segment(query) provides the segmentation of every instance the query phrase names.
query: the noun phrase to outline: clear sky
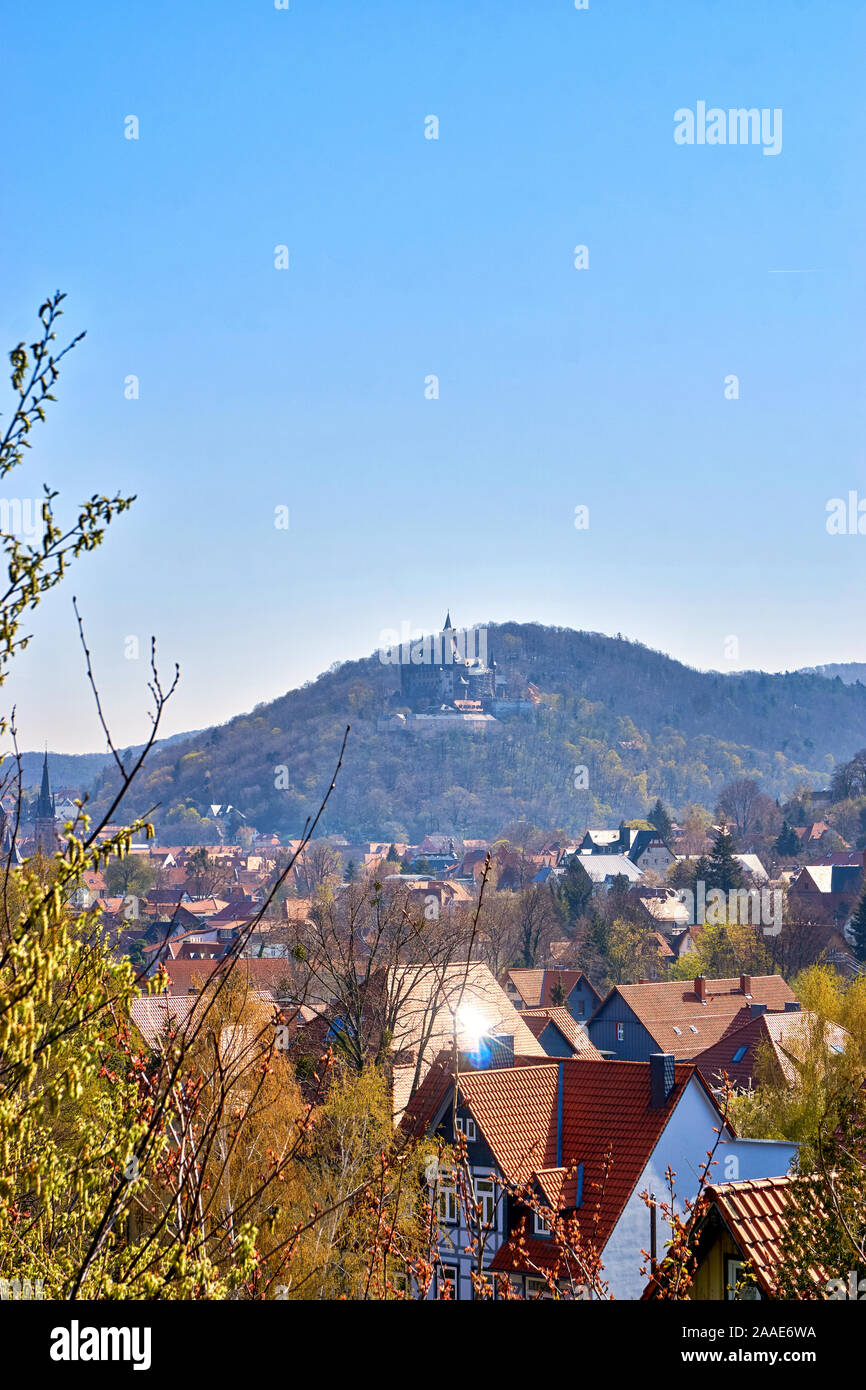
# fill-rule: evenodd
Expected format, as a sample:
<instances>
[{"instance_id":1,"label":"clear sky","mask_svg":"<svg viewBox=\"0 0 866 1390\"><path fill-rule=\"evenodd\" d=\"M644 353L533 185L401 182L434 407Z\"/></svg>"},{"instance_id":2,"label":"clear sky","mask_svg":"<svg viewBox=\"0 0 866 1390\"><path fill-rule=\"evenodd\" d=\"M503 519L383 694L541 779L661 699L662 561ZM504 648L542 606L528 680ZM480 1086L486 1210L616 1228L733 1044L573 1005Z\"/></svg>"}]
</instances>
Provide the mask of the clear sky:
<instances>
[{"instance_id":1,"label":"clear sky","mask_svg":"<svg viewBox=\"0 0 866 1390\"><path fill-rule=\"evenodd\" d=\"M0 344L32 338L35 309L49 290L67 290L67 329L89 333L60 379L59 402L4 496L36 497L44 480L61 489L61 516L83 495L122 488L139 500L41 610L4 704L17 700L22 746L83 751L102 747L76 642L70 594L77 591L111 721L122 743L145 735L145 662L125 659L126 638L156 634L164 668L179 660L183 678L165 732L219 722L380 644L383 629L438 628L448 605L455 623L530 619L634 637L700 667L778 669L863 658L865 535L828 535L826 502L866 488L864 461L864 8L850 1L593 0L580 12L570 0L294 0L282 11L269 0L151 0L142 4L41 2L8 8L3 23ZM782 148L675 143L675 111L706 107L782 110ZM725 377L739 377L739 399L725 399ZM575 246L588 246L589 268L575 269ZM127 376L139 377L139 399L124 398ZM289 247L289 269L274 268L279 245ZM579 505L589 507L589 529L574 528ZM439 399L424 396L428 376L439 377ZM139 139L124 138L128 116L138 117ZM438 117L438 139L425 139L426 117ZM289 529L273 525L279 507L289 507Z\"/></svg>"}]
</instances>

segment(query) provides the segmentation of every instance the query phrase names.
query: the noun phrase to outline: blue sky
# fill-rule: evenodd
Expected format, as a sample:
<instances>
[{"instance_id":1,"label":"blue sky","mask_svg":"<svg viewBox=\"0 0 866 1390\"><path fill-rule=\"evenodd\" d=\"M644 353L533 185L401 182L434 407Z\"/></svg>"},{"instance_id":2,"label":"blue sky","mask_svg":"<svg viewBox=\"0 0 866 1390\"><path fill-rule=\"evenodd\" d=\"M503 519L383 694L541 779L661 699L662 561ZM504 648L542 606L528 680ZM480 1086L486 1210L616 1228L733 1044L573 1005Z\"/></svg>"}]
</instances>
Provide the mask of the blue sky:
<instances>
[{"instance_id":1,"label":"blue sky","mask_svg":"<svg viewBox=\"0 0 866 1390\"><path fill-rule=\"evenodd\" d=\"M76 643L70 593L77 591L112 723L122 743L146 732L145 663L124 658L127 637L156 634L164 668L179 660L183 676L166 732L217 722L317 675L333 661L374 651L384 629L439 627L446 605L457 623L529 619L631 636L700 667L778 669L863 658L865 536L826 534L827 500L866 488L863 454L863 12L846 0L823 3L601 3L577 12L570 0L295 1L283 12L267 0L71 5L51 1L6 15L0 109L6 153L0 244L0 343L31 339L34 309L50 289L66 290L68 331L88 330L60 382L59 401L7 496L36 496L45 480L61 490L61 512L92 491L128 489L139 501L33 620L35 640L6 689L25 745L81 751L102 746ZM698 103L783 110L782 153L766 157L759 146L677 146L673 112ZM575 506L589 506L589 529L574 529ZM573 268L577 244L589 247L589 269ZM274 269L277 245L289 246L289 270ZM724 399L727 375L739 376L739 400ZM139 117L139 140L124 139L126 116ZM439 117L439 140L424 139L426 116ZM289 530L274 527L275 507L289 507ZM128 375L139 377L139 400L123 397ZM439 399L424 398L428 375L439 376Z\"/></svg>"}]
</instances>

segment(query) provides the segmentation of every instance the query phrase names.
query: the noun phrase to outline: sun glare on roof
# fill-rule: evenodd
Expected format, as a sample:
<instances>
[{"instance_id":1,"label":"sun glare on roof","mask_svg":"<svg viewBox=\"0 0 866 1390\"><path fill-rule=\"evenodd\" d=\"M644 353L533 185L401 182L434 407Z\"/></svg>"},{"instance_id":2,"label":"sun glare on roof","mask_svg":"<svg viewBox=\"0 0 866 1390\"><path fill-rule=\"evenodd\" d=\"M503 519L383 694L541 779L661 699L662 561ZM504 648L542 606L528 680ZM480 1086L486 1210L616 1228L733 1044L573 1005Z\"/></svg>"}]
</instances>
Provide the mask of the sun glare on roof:
<instances>
[{"instance_id":1,"label":"sun glare on roof","mask_svg":"<svg viewBox=\"0 0 866 1390\"><path fill-rule=\"evenodd\" d=\"M476 1051L482 1038L487 1031L487 1025L483 1015L478 1008L470 1004L460 1006L457 1012L457 1019L461 1035L461 1040L469 1051Z\"/></svg>"}]
</instances>

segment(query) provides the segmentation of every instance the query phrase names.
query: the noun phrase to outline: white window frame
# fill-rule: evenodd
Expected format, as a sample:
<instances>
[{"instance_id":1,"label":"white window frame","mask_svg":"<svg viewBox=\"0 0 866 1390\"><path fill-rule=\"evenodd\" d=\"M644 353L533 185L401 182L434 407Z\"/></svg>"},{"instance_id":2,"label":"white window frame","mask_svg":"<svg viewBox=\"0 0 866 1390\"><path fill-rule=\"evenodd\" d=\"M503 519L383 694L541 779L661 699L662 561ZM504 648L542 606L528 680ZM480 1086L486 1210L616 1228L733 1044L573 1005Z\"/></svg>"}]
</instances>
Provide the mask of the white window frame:
<instances>
[{"instance_id":1,"label":"white window frame","mask_svg":"<svg viewBox=\"0 0 866 1390\"><path fill-rule=\"evenodd\" d=\"M474 1118L470 1116L464 1117L458 1116L456 1122L458 1132L462 1134L468 1143L476 1142L477 1138L477 1127Z\"/></svg>"},{"instance_id":2,"label":"white window frame","mask_svg":"<svg viewBox=\"0 0 866 1390\"><path fill-rule=\"evenodd\" d=\"M459 1297L459 1265L442 1263L437 1270L437 1293L441 1295L445 1290L445 1285L450 1283L453 1300L458 1301Z\"/></svg>"},{"instance_id":3,"label":"white window frame","mask_svg":"<svg viewBox=\"0 0 866 1390\"><path fill-rule=\"evenodd\" d=\"M733 1256L725 1256L725 1298L729 1301L759 1301L762 1296L756 1284L747 1285L745 1292L745 1298L743 1293L737 1294L736 1286L742 1276L749 1277L750 1271L746 1262Z\"/></svg>"},{"instance_id":4,"label":"white window frame","mask_svg":"<svg viewBox=\"0 0 866 1390\"><path fill-rule=\"evenodd\" d=\"M552 1300L553 1296L545 1279L540 1278L537 1276L526 1276L525 1283L525 1298L535 1300L536 1298Z\"/></svg>"},{"instance_id":5,"label":"white window frame","mask_svg":"<svg viewBox=\"0 0 866 1390\"><path fill-rule=\"evenodd\" d=\"M456 1182L452 1181L440 1181L437 1197L437 1206L440 1225L457 1225L459 1220L459 1203Z\"/></svg>"},{"instance_id":6,"label":"white window frame","mask_svg":"<svg viewBox=\"0 0 866 1390\"><path fill-rule=\"evenodd\" d=\"M492 1177L481 1175L473 1178L476 1199L481 1205L481 1220L485 1227L492 1227L496 1218L496 1189Z\"/></svg>"},{"instance_id":7,"label":"white window frame","mask_svg":"<svg viewBox=\"0 0 866 1390\"><path fill-rule=\"evenodd\" d=\"M624 1041L624 1023L620 1022L616 1022L616 1041L620 1042Z\"/></svg>"},{"instance_id":8,"label":"white window frame","mask_svg":"<svg viewBox=\"0 0 866 1390\"><path fill-rule=\"evenodd\" d=\"M536 1210L533 1214L533 1235L541 1237L550 1237L551 1233L551 1229L548 1219Z\"/></svg>"}]
</instances>

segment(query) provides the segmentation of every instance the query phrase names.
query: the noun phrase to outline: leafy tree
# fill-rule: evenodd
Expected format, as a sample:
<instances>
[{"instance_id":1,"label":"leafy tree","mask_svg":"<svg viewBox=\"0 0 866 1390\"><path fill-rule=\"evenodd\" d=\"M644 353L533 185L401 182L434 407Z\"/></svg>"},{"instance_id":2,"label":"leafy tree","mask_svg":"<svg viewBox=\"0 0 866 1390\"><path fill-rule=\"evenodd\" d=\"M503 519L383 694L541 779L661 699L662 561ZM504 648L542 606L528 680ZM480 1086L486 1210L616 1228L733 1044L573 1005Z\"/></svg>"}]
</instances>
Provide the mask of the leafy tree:
<instances>
[{"instance_id":1,"label":"leafy tree","mask_svg":"<svg viewBox=\"0 0 866 1390\"><path fill-rule=\"evenodd\" d=\"M130 1020L137 992L131 961L119 959L94 914L74 909L86 873L128 861L133 833L154 828L140 821L114 833L108 828L158 736L163 709L175 686L164 691L152 657L153 721L150 738L125 764L103 724L114 765L114 788L95 815L87 806L60 851L6 866L0 902L0 1266L4 1279L42 1279L46 1297L64 1300L252 1297L280 1272L299 1228L289 1209L306 1116L285 1057L276 1054L272 1010L253 999L245 985L232 990L230 969L195 1005L183 1030L170 1028L143 1051ZM2 533L9 583L0 603L0 684L7 678L10 662L30 639L20 631L23 613L35 607L80 556L98 547L106 527L133 499L94 496L63 533L53 519L53 491L45 488L42 540L32 546ZM0 477L21 463L34 423L43 420L64 353L52 349L63 296L57 294L40 308L40 340L12 350L13 413L0 443ZM80 617L85 668L102 711Z\"/></svg>"},{"instance_id":2,"label":"leafy tree","mask_svg":"<svg viewBox=\"0 0 866 1390\"><path fill-rule=\"evenodd\" d=\"M652 933L628 920L616 917L606 931L605 950L610 985L632 983L651 974L658 965L658 947Z\"/></svg>"},{"instance_id":3,"label":"leafy tree","mask_svg":"<svg viewBox=\"0 0 866 1390\"><path fill-rule=\"evenodd\" d=\"M426 1193L425 1163L436 1150L432 1144L400 1153L393 1134L390 1091L382 1070L368 1065L358 1073L343 1067L335 1071L322 1104L315 1110L303 1154L304 1191L296 1205L297 1217L304 1225L316 1205L325 1215L302 1233L293 1260L286 1295L290 1300L390 1298L399 1296L396 1277L430 1254L423 1212Z\"/></svg>"},{"instance_id":4,"label":"leafy tree","mask_svg":"<svg viewBox=\"0 0 866 1390\"><path fill-rule=\"evenodd\" d=\"M759 975L773 973L773 963L760 928L744 923L722 923L706 922L697 935L695 947L680 957L669 968L670 978L685 980L702 974L709 978L734 977L742 973Z\"/></svg>"},{"instance_id":5,"label":"leafy tree","mask_svg":"<svg viewBox=\"0 0 866 1390\"><path fill-rule=\"evenodd\" d=\"M104 870L104 877L109 895L123 897L130 896L145 897L156 881L156 870L147 859L137 854L129 854L121 858L113 859Z\"/></svg>"}]
</instances>

